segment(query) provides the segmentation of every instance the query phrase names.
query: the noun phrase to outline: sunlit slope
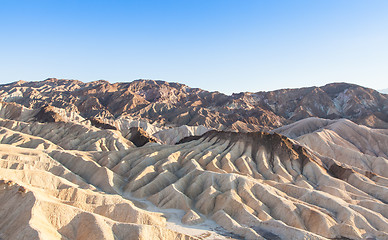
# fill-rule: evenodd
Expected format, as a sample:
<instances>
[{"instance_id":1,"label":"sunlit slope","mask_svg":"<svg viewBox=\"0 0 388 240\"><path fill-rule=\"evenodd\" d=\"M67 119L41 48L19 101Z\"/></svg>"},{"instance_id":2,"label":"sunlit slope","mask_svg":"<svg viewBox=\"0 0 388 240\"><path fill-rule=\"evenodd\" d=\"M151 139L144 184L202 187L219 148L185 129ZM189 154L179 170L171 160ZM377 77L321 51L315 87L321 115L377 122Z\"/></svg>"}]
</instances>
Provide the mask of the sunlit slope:
<instances>
[{"instance_id":1,"label":"sunlit slope","mask_svg":"<svg viewBox=\"0 0 388 240\"><path fill-rule=\"evenodd\" d=\"M113 192L114 184L107 183L104 190L103 181L109 182L110 178L97 172L91 172L90 176L95 179L102 178L97 188L89 183L83 178L69 170L60 163L53 159L46 153L40 151L0 144L0 199L1 203L0 220L1 237L5 239L191 239L183 234L174 232L165 228L166 220L160 214L147 212L138 207L131 201L125 199L118 195L107 194L104 192ZM87 162L82 165L87 167Z\"/></svg>"},{"instance_id":2,"label":"sunlit slope","mask_svg":"<svg viewBox=\"0 0 388 240\"><path fill-rule=\"evenodd\" d=\"M342 164L347 161L335 155L330 156L315 152L312 144L307 148L301 147L297 142L279 134L257 133L236 133L212 131L206 133L199 139L176 145L149 144L142 147L135 147L116 130L102 130L72 123L28 123L1 119L0 140L0 180L3 180L0 195L2 206L0 213L0 228L3 238L22 239L26 236L43 239L81 239L87 237L98 239L188 239L187 235L166 229L166 224L169 220L156 213L145 211L144 198L160 208L180 209L186 212L181 221L186 224L197 224L207 219L212 219L226 229L247 239L320 239L337 238L362 239L368 236L384 239L388 239L388 180L384 174L376 173L374 167L366 168ZM383 144L378 146L379 150L375 158L384 158L385 149ZM335 142L336 146L351 149L346 142ZM365 147L359 154L369 155L370 147ZM353 142L354 153L358 149L357 144ZM386 134L376 130L382 137ZM320 127L310 126L315 131Z\"/></svg>"},{"instance_id":3,"label":"sunlit slope","mask_svg":"<svg viewBox=\"0 0 388 240\"><path fill-rule=\"evenodd\" d=\"M384 129L373 129L360 125L358 125L348 120L328 120L316 118L309 118L284 127L280 128L275 131L286 135L293 138L321 155L336 159L341 162L362 170L369 171L388 178L388 131Z\"/></svg>"},{"instance_id":4,"label":"sunlit slope","mask_svg":"<svg viewBox=\"0 0 388 240\"><path fill-rule=\"evenodd\" d=\"M51 123L62 123L62 129L70 129L75 127L80 130L75 130L71 138L77 138L78 134L82 135L87 131L89 131L89 135L98 128L102 130L102 132L110 132L104 130L116 130L120 132L122 136L128 140L134 139L134 129L142 128L146 134L155 138L159 142L165 144L174 144L184 138L190 136L199 136L211 129L201 125L197 126L190 126L184 125L177 127L161 127L156 124L150 124L146 119L137 119L126 116L114 119L98 118L85 119L74 111L68 111L64 109L51 106L47 106L36 109L31 109L15 103L1 102L0 100L0 120L4 119L5 121L13 120L19 122L24 122L19 124L14 122L10 123L1 123L3 124L14 125L12 124L21 125L17 127L25 128L25 125L31 124L35 126L37 122L49 124L40 126L49 126L48 131L52 131L52 126L57 126L56 124L52 125ZM10 126L11 130L17 126ZM30 132L30 134L37 134Z\"/></svg>"},{"instance_id":5,"label":"sunlit slope","mask_svg":"<svg viewBox=\"0 0 388 240\"><path fill-rule=\"evenodd\" d=\"M228 95L218 92L211 92L177 83L151 80L136 80L131 82L111 83L102 80L85 83L77 80L71 80L51 78L42 81L27 82L21 81L0 85L0 101L17 103L29 108L36 109L46 106L52 106L63 109L67 113L74 113L86 119L93 118L114 120L119 119L124 121L116 123L121 126L140 125L150 131L154 131L158 128L202 125L208 128L246 132L262 130L270 130L310 117L317 117L331 119L339 119L344 118L375 128L388 128L388 96L372 89L348 83L333 83L318 87L308 87L292 89L282 89L265 92L242 92ZM135 119L138 123L127 123L127 119ZM76 116L67 116L72 119Z\"/></svg>"}]
</instances>

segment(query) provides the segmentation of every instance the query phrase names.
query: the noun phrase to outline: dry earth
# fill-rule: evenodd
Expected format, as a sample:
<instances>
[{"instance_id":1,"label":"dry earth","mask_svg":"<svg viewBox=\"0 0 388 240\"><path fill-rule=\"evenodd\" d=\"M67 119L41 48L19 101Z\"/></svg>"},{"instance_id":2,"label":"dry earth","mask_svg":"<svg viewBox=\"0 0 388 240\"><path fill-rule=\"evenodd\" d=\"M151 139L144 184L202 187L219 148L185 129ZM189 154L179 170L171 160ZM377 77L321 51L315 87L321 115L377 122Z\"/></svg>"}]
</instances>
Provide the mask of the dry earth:
<instances>
[{"instance_id":1,"label":"dry earth","mask_svg":"<svg viewBox=\"0 0 388 240\"><path fill-rule=\"evenodd\" d=\"M272 133L261 132L241 133L210 130L204 126L189 127L185 126L171 128L126 116L115 119L100 118L103 122L96 122L73 111L49 106L35 109L29 108L13 103L0 104L0 239L242 239L388 239L388 130L372 129L344 119L334 120L307 118L277 129ZM203 135L184 139L181 144L172 145L186 136Z\"/></svg>"}]
</instances>

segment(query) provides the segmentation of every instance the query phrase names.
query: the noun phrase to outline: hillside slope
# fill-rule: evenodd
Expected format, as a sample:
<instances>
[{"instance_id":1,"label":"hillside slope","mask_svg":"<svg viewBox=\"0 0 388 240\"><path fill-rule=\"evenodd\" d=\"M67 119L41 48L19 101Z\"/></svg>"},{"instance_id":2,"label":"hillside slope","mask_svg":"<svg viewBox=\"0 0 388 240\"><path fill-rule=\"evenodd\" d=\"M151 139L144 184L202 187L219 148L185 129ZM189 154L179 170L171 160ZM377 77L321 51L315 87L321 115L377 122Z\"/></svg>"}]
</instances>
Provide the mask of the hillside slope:
<instances>
[{"instance_id":1,"label":"hillside slope","mask_svg":"<svg viewBox=\"0 0 388 240\"><path fill-rule=\"evenodd\" d=\"M308 118L275 130L274 131L292 138L323 156L338 159L342 162L356 168L370 171L388 178L388 130L384 129L373 129L360 125L358 125L348 120L343 119L339 120L328 120L316 118Z\"/></svg>"},{"instance_id":2,"label":"hillside slope","mask_svg":"<svg viewBox=\"0 0 388 240\"><path fill-rule=\"evenodd\" d=\"M1 120L5 123L0 138L4 139L0 145L0 178L2 186L0 193L2 208L0 220L0 228L3 238L25 239L25 237L59 239L63 237L70 239L89 237L96 239L125 239L134 234L130 239L188 239L238 238L228 231L246 239L325 239L338 238L361 239L370 236L380 239L388 239L388 179L370 169L358 168L341 163L342 159L326 157L305 148L284 136L259 132L253 133L240 133L209 131L198 139L175 145L146 145L142 147L131 146L120 149L100 148L90 150L67 144L74 135L70 132L57 139L41 132L41 124L57 125L57 129L72 127L67 123L38 123L22 128L24 123L13 120ZM214 221L225 230L210 229L195 234L196 226L208 225L209 221ZM101 132L99 139L106 143L111 136ZM166 209L177 209L183 211L182 215L172 214ZM182 227L171 227L177 216ZM83 144L79 146L95 146L93 138L89 138L90 144ZM37 143L45 145L35 150ZM150 212L146 209L153 209L156 213Z\"/></svg>"}]
</instances>

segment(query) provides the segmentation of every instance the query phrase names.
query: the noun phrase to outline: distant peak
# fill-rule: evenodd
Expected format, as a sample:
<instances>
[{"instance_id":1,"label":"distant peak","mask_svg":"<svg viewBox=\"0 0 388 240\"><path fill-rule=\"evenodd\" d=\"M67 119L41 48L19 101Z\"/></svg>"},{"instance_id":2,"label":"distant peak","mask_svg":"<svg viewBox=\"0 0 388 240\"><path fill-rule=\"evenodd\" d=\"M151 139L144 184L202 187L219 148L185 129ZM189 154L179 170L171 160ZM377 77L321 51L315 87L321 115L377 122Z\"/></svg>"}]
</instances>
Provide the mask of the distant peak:
<instances>
[{"instance_id":1,"label":"distant peak","mask_svg":"<svg viewBox=\"0 0 388 240\"><path fill-rule=\"evenodd\" d=\"M27 82L23 80L20 80L16 82L16 84L21 85Z\"/></svg>"},{"instance_id":2,"label":"distant peak","mask_svg":"<svg viewBox=\"0 0 388 240\"><path fill-rule=\"evenodd\" d=\"M110 84L110 82L106 80L100 79L102 80L96 80L89 83L96 83L99 84L97 83L106 84Z\"/></svg>"},{"instance_id":3,"label":"distant peak","mask_svg":"<svg viewBox=\"0 0 388 240\"><path fill-rule=\"evenodd\" d=\"M56 78L48 78L43 81L51 82L55 82L59 80Z\"/></svg>"}]
</instances>

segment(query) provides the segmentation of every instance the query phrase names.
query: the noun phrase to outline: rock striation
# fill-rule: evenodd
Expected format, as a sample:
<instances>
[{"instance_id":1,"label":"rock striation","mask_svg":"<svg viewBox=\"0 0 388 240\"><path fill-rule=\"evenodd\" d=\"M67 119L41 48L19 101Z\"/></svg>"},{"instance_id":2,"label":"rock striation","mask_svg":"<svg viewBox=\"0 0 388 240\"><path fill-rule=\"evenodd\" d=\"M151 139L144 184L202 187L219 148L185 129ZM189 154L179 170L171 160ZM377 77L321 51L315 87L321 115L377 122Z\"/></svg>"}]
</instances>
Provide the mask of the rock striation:
<instances>
[{"instance_id":1,"label":"rock striation","mask_svg":"<svg viewBox=\"0 0 388 240\"><path fill-rule=\"evenodd\" d=\"M290 137L307 147L313 150L322 156L333 158L354 168L375 173L384 177L388 177L388 144L388 130L382 129L372 129L364 126L358 125L346 119L336 120L328 120L316 118L308 118L287 126L274 130L275 131Z\"/></svg>"},{"instance_id":2,"label":"rock striation","mask_svg":"<svg viewBox=\"0 0 388 240\"><path fill-rule=\"evenodd\" d=\"M145 211L135 205L132 201L124 199L118 195L107 194L93 186L42 151L16 147L0 144L0 151L1 159L0 164L0 200L1 204L0 219L1 239L116 239L196 239L196 238L172 231L166 228L166 220L161 214ZM106 177L95 173L94 181Z\"/></svg>"},{"instance_id":3,"label":"rock striation","mask_svg":"<svg viewBox=\"0 0 388 240\"><path fill-rule=\"evenodd\" d=\"M181 216L181 224L195 226L206 221L214 221L224 229L246 239L361 239L372 236L376 239L388 239L388 178L375 172L373 168L363 168L345 163L340 159L320 154L309 147L304 147L296 141L279 134L260 132L244 133L209 131L197 139L174 145L145 145L141 147L130 146L121 148L109 148L117 145L117 141L126 142L118 136L115 144L105 144L105 148L90 148L85 146L95 146L95 137L87 138L88 134L98 133L100 139L108 139L115 135L120 135L119 131L98 129L82 127L83 131L73 134L70 123L37 123L27 126L15 120L1 120L3 140L0 145L0 180L16 182L15 188L5 187L0 193L3 205L0 219L7 219L8 224L0 221L0 228L4 238L21 239L25 236L54 239L64 237L74 239L92 236L96 239L127 239L129 235L135 239L193 239L201 237L188 231L179 231L169 228L169 216L160 214L166 209L179 209L185 213ZM42 129L62 129L71 127L58 138L42 132ZM67 145L71 138L89 140L90 144ZM156 213L147 211L149 207L144 200L157 207ZM318 125L328 126L326 121L316 123L308 129L316 129ZM41 143L43 147L36 147L32 142ZM21 204L24 211L15 211ZM385 152L381 144L381 155Z\"/></svg>"}]
</instances>

